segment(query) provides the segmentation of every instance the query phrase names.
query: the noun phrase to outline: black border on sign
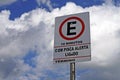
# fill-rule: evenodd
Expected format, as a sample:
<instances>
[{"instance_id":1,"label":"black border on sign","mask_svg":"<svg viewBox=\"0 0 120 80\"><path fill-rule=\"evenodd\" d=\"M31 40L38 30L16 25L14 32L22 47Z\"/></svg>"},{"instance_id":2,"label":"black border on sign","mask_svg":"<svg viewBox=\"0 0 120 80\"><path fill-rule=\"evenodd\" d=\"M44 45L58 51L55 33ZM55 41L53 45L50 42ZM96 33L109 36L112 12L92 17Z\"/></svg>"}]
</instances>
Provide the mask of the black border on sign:
<instances>
[{"instance_id":1,"label":"black border on sign","mask_svg":"<svg viewBox=\"0 0 120 80\"><path fill-rule=\"evenodd\" d=\"M83 33L85 29L85 25L83 21L81 21L83 20L78 17L73 16L75 17L70 17L65 19L60 25L59 29L59 33L62 38L66 40L74 40L80 37ZM82 28L79 34L71 38L64 36L62 32L62 28L65 23L69 20L72 20L70 19L75 19L79 21L81 23L82 27Z\"/></svg>"}]
</instances>

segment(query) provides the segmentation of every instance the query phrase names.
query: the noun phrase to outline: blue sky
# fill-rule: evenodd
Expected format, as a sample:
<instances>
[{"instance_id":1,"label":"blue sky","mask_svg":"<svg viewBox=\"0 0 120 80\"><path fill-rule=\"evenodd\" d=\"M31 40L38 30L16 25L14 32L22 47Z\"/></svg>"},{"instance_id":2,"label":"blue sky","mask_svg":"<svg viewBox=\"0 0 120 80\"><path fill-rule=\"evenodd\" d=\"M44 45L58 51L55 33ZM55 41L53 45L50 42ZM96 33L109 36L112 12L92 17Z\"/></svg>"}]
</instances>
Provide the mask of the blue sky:
<instances>
[{"instance_id":1,"label":"blue sky","mask_svg":"<svg viewBox=\"0 0 120 80\"><path fill-rule=\"evenodd\" d=\"M50 11L48 6L44 4L40 3L42 4L40 5L39 6L36 0L16 0L18 1L11 3L13 4L5 5L1 6L0 9L0 10L4 10L4 9L12 11L11 12L10 19L13 19L17 17L18 17L22 16L20 15L26 12L28 12L39 7L39 8L43 8L49 11ZM102 0L51 0L51 4L53 8L61 8L63 5L64 7L67 2L72 2L77 3L75 4L83 7L89 7L95 5L101 5L105 2Z\"/></svg>"},{"instance_id":2,"label":"blue sky","mask_svg":"<svg viewBox=\"0 0 120 80\"><path fill-rule=\"evenodd\" d=\"M55 80L68 80L69 78L69 64L53 64L52 59L53 61L53 57L54 27L54 20L56 16L68 15L69 14L84 12L89 11L90 13L91 38L92 44L92 61L87 62L83 63L76 63L76 79L79 80L119 80L120 71L119 67L120 62L118 60L120 57L119 52L120 54L120 49L119 45L120 41L120 29L119 25L120 25L119 21L120 21L119 17L120 11L120 0L2 0L4 1L0 1L0 80Z\"/></svg>"},{"instance_id":3,"label":"blue sky","mask_svg":"<svg viewBox=\"0 0 120 80\"><path fill-rule=\"evenodd\" d=\"M18 0L14 2L13 3L8 5L4 5L0 7L0 11L6 9L6 10L10 10L11 12L10 19L12 19L12 20L17 17L20 17L23 13L28 12L39 7L40 8L47 9L45 10L50 11L49 7L45 4L43 3L42 3L39 5L36 0ZM51 6L54 8L61 8L63 5L64 7L67 2L73 2L77 5L84 7L82 8L98 5L96 6L101 5L106 2L103 0L51 0ZM114 0L114 4L117 6L120 1L118 0Z\"/></svg>"},{"instance_id":4,"label":"blue sky","mask_svg":"<svg viewBox=\"0 0 120 80\"><path fill-rule=\"evenodd\" d=\"M39 7L40 8L47 9L45 10L50 11L49 7L44 3L42 3L39 5L36 0L18 0L8 5L6 5L0 6L0 11L5 10L10 10L11 12L10 19L14 19L21 16L23 13L28 12ZM105 0L51 0L51 6L54 8L61 8L63 5L64 7L67 2L74 2L75 4L80 6L84 8L86 7L102 5L104 2L105 4ZM119 0L113 0L114 4L114 5L118 6L118 5L120 2Z\"/></svg>"}]
</instances>

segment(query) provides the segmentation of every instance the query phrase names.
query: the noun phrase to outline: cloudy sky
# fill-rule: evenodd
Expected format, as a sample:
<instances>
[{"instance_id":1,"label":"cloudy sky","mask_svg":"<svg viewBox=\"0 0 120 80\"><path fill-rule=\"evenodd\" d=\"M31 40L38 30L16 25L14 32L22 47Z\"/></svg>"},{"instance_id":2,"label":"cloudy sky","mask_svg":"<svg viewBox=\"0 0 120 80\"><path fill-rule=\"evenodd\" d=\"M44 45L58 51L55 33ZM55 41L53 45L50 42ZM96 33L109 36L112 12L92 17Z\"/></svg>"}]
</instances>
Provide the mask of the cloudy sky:
<instances>
[{"instance_id":1,"label":"cloudy sky","mask_svg":"<svg viewBox=\"0 0 120 80\"><path fill-rule=\"evenodd\" d=\"M60 16L77 13L86 12L90 12L90 18L91 38L91 44L92 50L91 54L92 56L92 60L88 62L82 62L76 63L76 80L120 80L120 60L119 62L120 56L120 0L0 0L0 80L69 80L69 63L67 64L53 64L53 53L54 33L55 21L55 17Z\"/></svg>"}]
</instances>

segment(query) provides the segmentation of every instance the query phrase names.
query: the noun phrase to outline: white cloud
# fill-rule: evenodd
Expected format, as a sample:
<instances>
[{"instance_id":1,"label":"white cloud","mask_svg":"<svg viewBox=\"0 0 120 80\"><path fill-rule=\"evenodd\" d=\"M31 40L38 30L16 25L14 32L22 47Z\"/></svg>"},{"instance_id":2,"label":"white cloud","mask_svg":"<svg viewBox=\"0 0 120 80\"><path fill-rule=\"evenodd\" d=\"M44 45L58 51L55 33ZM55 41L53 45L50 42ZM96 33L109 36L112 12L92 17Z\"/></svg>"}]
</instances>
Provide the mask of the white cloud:
<instances>
[{"instance_id":1,"label":"white cloud","mask_svg":"<svg viewBox=\"0 0 120 80\"><path fill-rule=\"evenodd\" d=\"M113 5L113 0L104 0L107 5Z\"/></svg>"},{"instance_id":2,"label":"white cloud","mask_svg":"<svg viewBox=\"0 0 120 80\"><path fill-rule=\"evenodd\" d=\"M120 14L120 7L116 7L112 5L111 6L109 5L95 6L87 8L83 8L74 4L75 3L67 3L65 7L64 5L61 9L55 8L52 12L48 12L44 10L40 9L37 9L27 13L24 13L21 17L16 19L13 21L9 20L10 12L8 11L4 11L0 12L0 76L1 80L15 80L17 75L17 80L37 80L41 78L42 77L47 77L53 80L53 78L46 72L51 71L49 72L54 73L59 74L59 78L63 77L64 76L67 80L69 73L68 69L69 65L62 64L56 65L57 64L52 64L53 44L54 28L54 19L56 16L60 16L75 13L77 13L89 11L90 13L91 32L92 48L92 61L84 63L77 63L77 66L78 70L90 69L85 73L81 73L80 75L77 75L77 78L86 80L90 79L91 80L119 80L120 78L119 76L120 72L119 66L120 62L119 63L120 54L119 56L120 50L120 45L119 47L120 39L120 26L119 28L120 22L119 24L120 19L118 14ZM37 55L34 59L36 63L36 66L37 67L33 68L27 64L25 64L22 58L30 49L34 50L35 49L37 53ZM7 71L11 71L8 74Z\"/></svg>"},{"instance_id":3,"label":"white cloud","mask_svg":"<svg viewBox=\"0 0 120 80\"><path fill-rule=\"evenodd\" d=\"M17 0L0 0L0 6L7 5L12 3L16 1Z\"/></svg>"},{"instance_id":4,"label":"white cloud","mask_svg":"<svg viewBox=\"0 0 120 80\"><path fill-rule=\"evenodd\" d=\"M46 5L49 9L50 10L54 9L53 8L50 0L36 0L39 6L42 4Z\"/></svg>"}]
</instances>

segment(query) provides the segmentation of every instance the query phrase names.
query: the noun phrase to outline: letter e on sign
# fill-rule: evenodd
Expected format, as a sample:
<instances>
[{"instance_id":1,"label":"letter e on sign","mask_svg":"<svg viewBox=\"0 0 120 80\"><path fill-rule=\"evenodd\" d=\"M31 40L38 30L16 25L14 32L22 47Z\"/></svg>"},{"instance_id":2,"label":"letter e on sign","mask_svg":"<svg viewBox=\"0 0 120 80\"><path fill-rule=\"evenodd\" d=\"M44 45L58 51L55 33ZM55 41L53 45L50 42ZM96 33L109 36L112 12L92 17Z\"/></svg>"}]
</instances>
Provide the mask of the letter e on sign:
<instances>
[{"instance_id":1,"label":"letter e on sign","mask_svg":"<svg viewBox=\"0 0 120 80\"><path fill-rule=\"evenodd\" d=\"M59 28L59 33L62 38L66 40L72 40L76 39L82 35L84 31L85 27L85 25L83 21L81 21L83 20L78 17L73 16L75 17L70 17L64 20L61 24ZM65 30L66 29L66 31L64 31L68 33L63 33L65 32L62 30ZM63 27L67 27L67 30L66 28ZM66 24L67 24L67 25L66 26ZM74 25L74 26L73 27L73 25ZM66 34L67 34L67 35L66 36Z\"/></svg>"}]
</instances>

